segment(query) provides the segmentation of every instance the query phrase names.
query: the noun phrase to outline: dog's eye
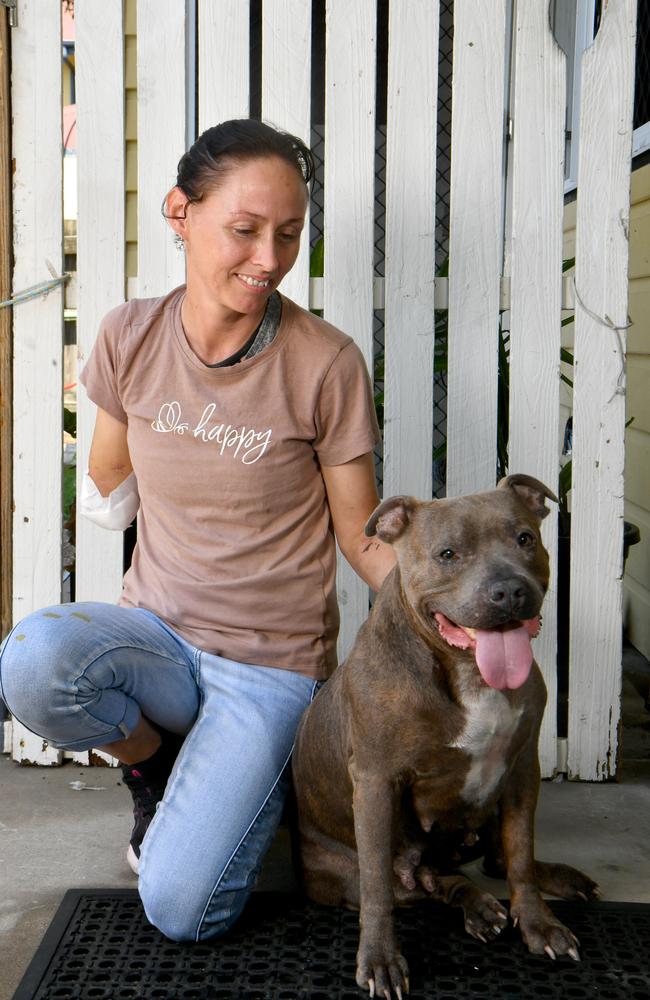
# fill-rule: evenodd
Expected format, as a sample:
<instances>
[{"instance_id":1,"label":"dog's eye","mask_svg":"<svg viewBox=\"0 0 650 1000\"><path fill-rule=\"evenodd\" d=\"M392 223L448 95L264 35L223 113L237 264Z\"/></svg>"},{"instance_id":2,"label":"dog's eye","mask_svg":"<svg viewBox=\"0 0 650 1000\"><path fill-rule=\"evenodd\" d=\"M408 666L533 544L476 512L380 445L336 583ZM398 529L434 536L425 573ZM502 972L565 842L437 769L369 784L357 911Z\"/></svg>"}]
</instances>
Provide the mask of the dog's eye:
<instances>
[{"instance_id":1,"label":"dog's eye","mask_svg":"<svg viewBox=\"0 0 650 1000\"><path fill-rule=\"evenodd\" d=\"M456 554L453 549L447 548L439 552L439 557L444 560L448 561L454 559Z\"/></svg>"},{"instance_id":2,"label":"dog's eye","mask_svg":"<svg viewBox=\"0 0 650 1000\"><path fill-rule=\"evenodd\" d=\"M523 531L518 534L517 539L517 543L522 547L528 547L532 546L535 542L535 537L531 532L527 531Z\"/></svg>"}]
</instances>

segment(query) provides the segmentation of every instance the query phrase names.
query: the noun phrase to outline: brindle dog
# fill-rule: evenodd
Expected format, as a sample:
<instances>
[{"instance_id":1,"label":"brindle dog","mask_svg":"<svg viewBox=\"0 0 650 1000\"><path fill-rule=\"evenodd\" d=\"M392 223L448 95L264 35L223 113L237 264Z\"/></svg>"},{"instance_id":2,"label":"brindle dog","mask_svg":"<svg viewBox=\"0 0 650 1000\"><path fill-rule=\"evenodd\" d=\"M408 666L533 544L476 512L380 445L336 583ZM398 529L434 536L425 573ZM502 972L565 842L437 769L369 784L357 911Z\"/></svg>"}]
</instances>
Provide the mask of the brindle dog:
<instances>
[{"instance_id":1,"label":"brindle dog","mask_svg":"<svg viewBox=\"0 0 650 1000\"><path fill-rule=\"evenodd\" d=\"M321 690L300 723L293 764L299 814L301 856L306 892L316 902L360 908L360 936L356 975L357 984L387 998L408 989L408 969L394 932L393 908L428 897L462 907L467 932L483 941L497 936L508 921L503 905L456 870L468 847L480 839L487 873L509 879L511 915L531 953L578 957L578 940L555 917L540 893L571 899L597 898L597 884L574 868L534 860L534 816L539 789L538 736L546 699L545 685L530 646L548 584L549 561L540 536L540 521L548 512L544 498L556 499L547 486L526 475L510 475L492 491L454 499L424 502L403 495L383 501L369 520L365 532L394 546L398 563L384 583L349 657Z\"/></svg>"}]
</instances>

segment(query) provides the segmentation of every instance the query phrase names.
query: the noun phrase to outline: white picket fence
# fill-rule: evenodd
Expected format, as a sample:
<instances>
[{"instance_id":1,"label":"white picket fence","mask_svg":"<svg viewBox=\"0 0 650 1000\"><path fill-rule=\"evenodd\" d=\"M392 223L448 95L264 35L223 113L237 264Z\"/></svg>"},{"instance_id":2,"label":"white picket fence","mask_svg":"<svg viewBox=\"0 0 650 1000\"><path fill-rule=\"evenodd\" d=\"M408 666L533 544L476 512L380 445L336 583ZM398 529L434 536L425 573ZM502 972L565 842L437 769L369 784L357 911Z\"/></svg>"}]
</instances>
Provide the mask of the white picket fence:
<instances>
[{"instance_id":1,"label":"white picket fence","mask_svg":"<svg viewBox=\"0 0 650 1000\"><path fill-rule=\"evenodd\" d=\"M302 304L323 307L325 317L354 337L372 367L373 307L385 309L385 374L384 494L431 496L434 308L449 308L447 491L451 495L494 487L496 464L498 309L509 304L511 339L510 468L557 484L560 444L559 381L566 61L549 28L546 0L455 0L449 278L434 280L438 0L390 0L388 73L385 279L376 278L373 270L376 16L375 0L327 0L326 14L324 225L326 277L310 280L306 245L283 290ZM615 774L621 673L624 386L629 197L636 0L608 0L597 39L583 59L576 267L571 656L568 739L558 744L556 725L556 586L550 586L537 653L550 694L540 747L543 775L560 768L576 779L602 780ZM160 199L170 186L197 107L199 128L249 113L249 3L243 0L198 0L190 18L180 0L138 0L138 280L127 294L160 295L183 280L183 264L159 216ZM77 302L79 362L88 356L102 315L127 295L124 267L124 49L122 0L75 0L78 140L78 264L64 295ZM61 598L62 287L14 308L15 360L14 619ZM15 293L63 271L61 196L60 6L57 0L18 0L18 27L12 29ZM263 0L262 116L310 141L311 0ZM77 526L76 599L115 601L121 584L121 538L80 519ZM368 588L341 566L342 648L346 649L368 607ZM15 758L54 764L62 757L14 723L13 750ZM84 468L95 414L81 392L78 413L78 471ZM544 528L555 580L557 520L549 516Z\"/></svg>"}]
</instances>

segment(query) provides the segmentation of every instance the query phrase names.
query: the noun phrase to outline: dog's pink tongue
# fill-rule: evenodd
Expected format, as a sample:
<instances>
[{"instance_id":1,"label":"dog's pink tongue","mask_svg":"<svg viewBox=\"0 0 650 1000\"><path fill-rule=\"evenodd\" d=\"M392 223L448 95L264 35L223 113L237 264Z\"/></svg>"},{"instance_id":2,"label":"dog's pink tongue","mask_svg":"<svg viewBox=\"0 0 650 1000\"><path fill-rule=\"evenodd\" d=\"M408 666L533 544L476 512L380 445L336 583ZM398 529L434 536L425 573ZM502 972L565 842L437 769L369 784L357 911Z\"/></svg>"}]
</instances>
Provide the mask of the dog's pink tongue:
<instances>
[{"instance_id":1,"label":"dog's pink tongue","mask_svg":"<svg viewBox=\"0 0 650 1000\"><path fill-rule=\"evenodd\" d=\"M487 684L496 689L515 689L523 685L529 674L533 660L533 656L530 640L530 630L523 625L511 628L483 630L477 629L475 633L476 643L475 657L480 673Z\"/></svg>"}]
</instances>

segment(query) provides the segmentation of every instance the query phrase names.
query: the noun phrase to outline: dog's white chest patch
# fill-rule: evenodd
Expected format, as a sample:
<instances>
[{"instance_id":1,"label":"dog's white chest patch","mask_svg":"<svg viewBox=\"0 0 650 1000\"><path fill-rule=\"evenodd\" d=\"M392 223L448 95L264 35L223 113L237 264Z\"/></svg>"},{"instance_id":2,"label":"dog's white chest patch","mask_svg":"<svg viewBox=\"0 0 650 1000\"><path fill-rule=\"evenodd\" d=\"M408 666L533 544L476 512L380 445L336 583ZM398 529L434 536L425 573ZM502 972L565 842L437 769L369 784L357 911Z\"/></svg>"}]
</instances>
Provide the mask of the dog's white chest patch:
<instances>
[{"instance_id":1,"label":"dog's white chest patch","mask_svg":"<svg viewBox=\"0 0 650 1000\"><path fill-rule=\"evenodd\" d=\"M522 714L522 709L513 709L504 695L496 690L487 687L476 697L468 698L464 703L466 714L466 724L459 736L450 746L465 751L470 757L470 766L460 795L466 802L481 806L491 797L506 770L508 750Z\"/></svg>"}]
</instances>

